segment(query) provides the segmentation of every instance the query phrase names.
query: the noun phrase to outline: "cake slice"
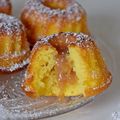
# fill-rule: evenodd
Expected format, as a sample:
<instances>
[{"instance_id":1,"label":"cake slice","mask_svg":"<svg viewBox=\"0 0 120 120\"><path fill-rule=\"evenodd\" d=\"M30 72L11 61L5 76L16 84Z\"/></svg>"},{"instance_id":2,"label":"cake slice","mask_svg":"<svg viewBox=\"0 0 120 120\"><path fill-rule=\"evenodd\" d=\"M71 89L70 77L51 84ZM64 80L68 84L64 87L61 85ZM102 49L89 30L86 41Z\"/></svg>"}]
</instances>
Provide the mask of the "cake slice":
<instances>
[{"instance_id":1,"label":"cake slice","mask_svg":"<svg viewBox=\"0 0 120 120\"><path fill-rule=\"evenodd\" d=\"M34 98L34 97L47 96L77 96L81 95L86 96L94 96L106 90L111 83L111 75L107 68L98 48L97 48L95 43L91 37L87 35L80 33L81 34L73 33L60 33L58 34L52 35L48 37L44 38L37 42L32 51L32 54L30 58L30 63L27 69L25 77L25 81L22 86L23 89L27 95Z\"/></svg>"}]
</instances>

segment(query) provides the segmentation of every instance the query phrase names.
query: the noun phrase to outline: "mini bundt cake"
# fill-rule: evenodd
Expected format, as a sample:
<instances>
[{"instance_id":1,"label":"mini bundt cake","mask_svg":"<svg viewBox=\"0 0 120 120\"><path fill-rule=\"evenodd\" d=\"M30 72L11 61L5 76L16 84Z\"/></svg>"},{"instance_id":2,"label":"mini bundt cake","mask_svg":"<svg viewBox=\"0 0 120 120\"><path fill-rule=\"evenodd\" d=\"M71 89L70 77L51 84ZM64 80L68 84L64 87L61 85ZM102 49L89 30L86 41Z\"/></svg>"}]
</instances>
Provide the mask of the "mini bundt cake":
<instances>
[{"instance_id":1,"label":"mini bundt cake","mask_svg":"<svg viewBox=\"0 0 120 120\"><path fill-rule=\"evenodd\" d=\"M30 63L28 66L26 74L24 83L22 84L22 88L28 96L32 97L47 96L63 96L61 97L70 96L76 96L80 95L87 96L93 96L98 94L104 91L111 83L111 75L107 68L95 43L90 36L86 35L82 33L79 34L75 33L58 33L60 34L55 34L41 39L41 40L37 42L32 51L32 53L30 59Z\"/></svg>"},{"instance_id":2,"label":"mini bundt cake","mask_svg":"<svg viewBox=\"0 0 120 120\"><path fill-rule=\"evenodd\" d=\"M25 29L23 25L17 18L4 14L0 14L0 71L12 72L13 71L17 69L21 68L28 63L28 57L30 52L29 49L29 43L28 43L26 34Z\"/></svg>"},{"instance_id":3,"label":"mini bundt cake","mask_svg":"<svg viewBox=\"0 0 120 120\"><path fill-rule=\"evenodd\" d=\"M25 6L22 11L21 15L21 19L24 25L26 26L28 35L28 39L32 46L38 39L39 39L45 36L61 32L82 32L87 34L89 33L87 27L86 13L84 9L78 3L73 0L28 0L25 5Z\"/></svg>"},{"instance_id":4,"label":"mini bundt cake","mask_svg":"<svg viewBox=\"0 0 120 120\"><path fill-rule=\"evenodd\" d=\"M0 13L4 13L10 15L12 12L12 5L10 0L0 0Z\"/></svg>"}]
</instances>

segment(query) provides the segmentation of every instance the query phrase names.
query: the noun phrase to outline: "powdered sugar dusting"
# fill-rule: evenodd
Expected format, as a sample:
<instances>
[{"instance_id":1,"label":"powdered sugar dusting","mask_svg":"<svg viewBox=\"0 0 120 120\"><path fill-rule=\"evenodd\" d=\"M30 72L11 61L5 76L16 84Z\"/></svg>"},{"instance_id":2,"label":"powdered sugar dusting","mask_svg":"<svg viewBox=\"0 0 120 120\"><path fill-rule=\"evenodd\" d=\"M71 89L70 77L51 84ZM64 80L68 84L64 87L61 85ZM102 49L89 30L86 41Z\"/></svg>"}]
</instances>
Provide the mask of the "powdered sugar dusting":
<instances>
[{"instance_id":1,"label":"powdered sugar dusting","mask_svg":"<svg viewBox=\"0 0 120 120\"><path fill-rule=\"evenodd\" d=\"M36 51L41 44L49 44L49 40L51 40L56 37L59 37L60 34L64 36L65 40L65 43L66 41L68 45L74 44L79 46L86 47L92 47L91 43L92 45L93 43L94 42L92 37L88 35L81 33L67 32L60 32L62 33L55 34L49 35L51 36L44 37L38 40L34 46L34 50L32 51ZM75 41L76 42L69 42L68 40L68 36L71 36L76 38ZM89 46L88 44L84 45L85 41L86 42L89 41Z\"/></svg>"},{"instance_id":2,"label":"powdered sugar dusting","mask_svg":"<svg viewBox=\"0 0 120 120\"><path fill-rule=\"evenodd\" d=\"M38 41L38 44L45 43L49 43L47 42L55 37L58 37L59 35L63 35L67 43L68 39L68 37L71 36L76 38L75 42L71 42L69 43L72 44L76 43L74 44L78 45L82 44L83 41L88 41L92 42L92 37L88 35L81 33L67 32L64 33L62 32L58 34L54 34L43 38L39 40L41 41ZM37 44L34 46L37 47Z\"/></svg>"},{"instance_id":3,"label":"powdered sugar dusting","mask_svg":"<svg viewBox=\"0 0 120 120\"><path fill-rule=\"evenodd\" d=\"M22 23L20 22L22 21L20 21L16 18L15 17L4 14L0 14L0 34L11 35L15 35L13 34L18 35L20 35L22 30L23 31L24 31L24 27Z\"/></svg>"},{"instance_id":4,"label":"powdered sugar dusting","mask_svg":"<svg viewBox=\"0 0 120 120\"><path fill-rule=\"evenodd\" d=\"M42 4L42 0L28 0L25 5L25 9L27 9L30 13L30 11L34 11L34 10L38 13L43 14L47 14L49 18L50 17L54 16L63 17L61 16L66 17L69 19L75 19L73 20L79 21L81 18L81 14L85 13L84 12L84 10L78 3L74 2L72 3L74 4L70 4L66 7L68 8L62 9L62 10L58 8L59 9L50 9L52 8L45 6L46 5Z\"/></svg>"},{"instance_id":5,"label":"powdered sugar dusting","mask_svg":"<svg viewBox=\"0 0 120 120\"><path fill-rule=\"evenodd\" d=\"M2 55L1 54L0 59L11 58L22 56L28 53L28 51L24 50L22 51L19 52L19 53L15 51L15 52L11 54L12 53Z\"/></svg>"},{"instance_id":6,"label":"powdered sugar dusting","mask_svg":"<svg viewBox=\"0 0 120 120\"><path fill-rule=\"evenodd\" d=\"M13 72L14 71L17 69L23 68L23 67L29 63L29 59L25 60L24 59L21 63L17 63L12 66L8 67L0 67L0 70L3 71Z\"/></svg>"}]
</instances>

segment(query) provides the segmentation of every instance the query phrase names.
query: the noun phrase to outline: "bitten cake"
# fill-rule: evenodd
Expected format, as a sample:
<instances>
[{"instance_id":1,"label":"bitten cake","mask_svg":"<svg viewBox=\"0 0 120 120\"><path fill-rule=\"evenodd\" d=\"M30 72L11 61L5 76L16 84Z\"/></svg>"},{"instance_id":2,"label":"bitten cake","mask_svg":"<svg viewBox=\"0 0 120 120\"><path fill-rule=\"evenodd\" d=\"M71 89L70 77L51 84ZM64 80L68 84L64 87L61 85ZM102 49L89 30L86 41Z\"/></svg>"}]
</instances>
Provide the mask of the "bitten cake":
<instances>
[{"instance_id":1,"label":"bitten cake","mask_svg":"<svg viewBox=\"0 0 120 120\"><path fill-rule=\"evenodd\" d=\"M86 13L82 6L73 0L27 0L27 1L22 11L21 15L21 19L23 23L27 29L28 37L30 44L31 42L32 47L36 41L41 38L49 35L61 32L78 32L76 33L82 32L88 34L87 22Z\"/></svg>"},{"instance_id":2,"label":"bitten cake","mask_svg":"<svg viewBox=\"0 0 120 120\"><path fill-rule=\"evenodd\" d=\"M10 15L12 12L12 5L10 0L0 0L0 13L4 13Z\"/></svg>"},{"instance_id":3,"label":"bitten cake","mask_svg":"<svg viewBox=\"0 0 120 120\"><path fill-rule=\"evenodd\" d=\"M0 71L11 72L16 70L17 69L21 68L25 65L28 64L28 59L30 51L29 50L29 44L27 40L26 33L25 29L23 25L17 18L4 14L0 14Z\"/></svg>"},{"instance_id":4,"label":"bitten cake","mask_svg":"<svg viewBox=\"0 0 120 120\"><path fill-rule=\"evenodd\" d=\"M41 40L37 42L32 51L32 53L30 59L30 64L29 64L26 72L25 79L24 83L22 84L22 88L26 94L27 95L34 98L34 97L45 96L77 96L82 95L86 97L91 96L93 96L99 94L108 88L108 87L111 83L111 75L107 68L98 48L97 47L93 39L89 36L82 33L79 34L75 33L58 33L60 34L55 34L41 39Z\"/></svg>"}]
</instances>

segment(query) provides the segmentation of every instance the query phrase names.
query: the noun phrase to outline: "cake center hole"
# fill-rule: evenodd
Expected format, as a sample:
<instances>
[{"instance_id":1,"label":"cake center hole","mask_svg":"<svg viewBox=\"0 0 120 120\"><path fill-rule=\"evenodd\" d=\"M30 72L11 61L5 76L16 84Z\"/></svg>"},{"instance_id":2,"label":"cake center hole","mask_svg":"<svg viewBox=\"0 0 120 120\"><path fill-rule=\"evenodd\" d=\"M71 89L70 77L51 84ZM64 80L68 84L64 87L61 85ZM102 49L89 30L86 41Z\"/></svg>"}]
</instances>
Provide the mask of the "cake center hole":
<instances>
[{"instance_id":1,"label":"cake center hole","mask_svg":"<svg viewBox=\"0 0 120 120\"><path fill-rule=\"evenodd\" d=\"M67 5L66 3L65 3L61 0L60 1L56 0L46 0L42 1L42 3L43 5L52 9L58 9L62 10L66 9Z\"/></svg>"}]
</instances>

